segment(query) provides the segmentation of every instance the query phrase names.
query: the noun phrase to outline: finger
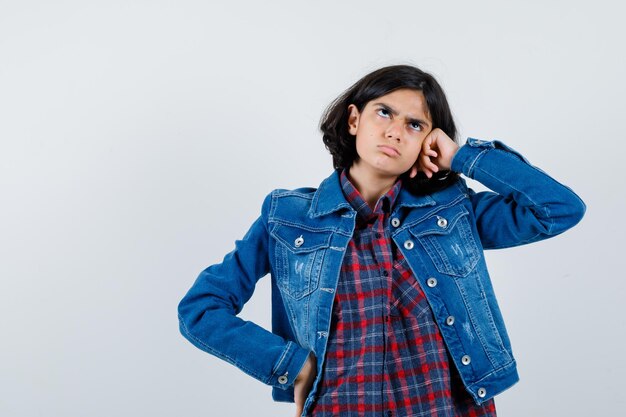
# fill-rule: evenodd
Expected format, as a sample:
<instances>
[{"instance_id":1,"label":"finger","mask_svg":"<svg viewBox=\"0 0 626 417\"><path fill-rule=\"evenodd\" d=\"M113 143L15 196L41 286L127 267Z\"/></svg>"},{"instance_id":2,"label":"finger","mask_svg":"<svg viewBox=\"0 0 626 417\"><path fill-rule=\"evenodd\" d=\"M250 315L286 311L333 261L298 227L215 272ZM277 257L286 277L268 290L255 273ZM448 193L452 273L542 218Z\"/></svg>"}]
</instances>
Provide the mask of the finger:
<instances>
[{"instance_id":1,"label":"finger","mask_svg":"<svg viewBox=\"0 0 626 417\"><path fill-rule=\"evenodd\" d=\"M425 156L424 156L422 160L422 166L427 170L432 173L437 172L439 169L437 165L433 163L429 157Z\"/></svg>"},{"instance_id":2,"label":"finger","mask_svg":"<svg viewBox=\"0 0 626 417\"><path fill-rule=\"evenodd\" d=\"M411 178L415 177L418 171L416 166L414 164L413 167L411 169L409 176Z\"/></svg>"},{"instance_id":3,"label":"finger","mask_svg":"<svg viewBox=\"0 0 626 417\"><path fill-rule=\"evenodd\" d=\"M422 144L423 151L426 152L430 151L432 147L432 136L428 135L430 136L426 137Z\"/></svg>"}]
</instances>

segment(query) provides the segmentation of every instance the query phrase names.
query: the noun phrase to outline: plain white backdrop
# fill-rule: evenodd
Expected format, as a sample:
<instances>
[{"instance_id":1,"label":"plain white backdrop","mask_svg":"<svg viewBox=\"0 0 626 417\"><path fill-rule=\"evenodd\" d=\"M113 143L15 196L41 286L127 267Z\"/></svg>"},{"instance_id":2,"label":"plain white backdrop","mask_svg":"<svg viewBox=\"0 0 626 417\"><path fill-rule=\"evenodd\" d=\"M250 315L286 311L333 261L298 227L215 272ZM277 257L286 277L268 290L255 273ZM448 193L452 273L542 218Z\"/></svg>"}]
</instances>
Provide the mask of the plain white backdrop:
<instances>
[{"instance_id":1,"label":"plain white backdrop","mask_svg":"<svg viewBox=\"0 0 626 417\"><path fill-rule=\"evenodd\" d=\"M0 415L13 417L50 416L293 416L295 405L272 402L271 388L193 346L179 334L175 307L203 268L222 259L258 215L263 197L274 188L316 187L333 169L317 126L325 106L360 77L381 66L408 62L434 74L446 91L464 143L466 136L501 140L578 193L588 205L587 215L577 227L553 239L517 248L487 252L487 260L518 363L521 381L495 399L499 417L621 415L624 408L625 337L623 248L625 199L623 181L625 64L623 13L612 1L439 2L327 1L14 1L0 0ZM263 278L241 316L270 328L269 276Z\"/></svg>"}]
</instances>

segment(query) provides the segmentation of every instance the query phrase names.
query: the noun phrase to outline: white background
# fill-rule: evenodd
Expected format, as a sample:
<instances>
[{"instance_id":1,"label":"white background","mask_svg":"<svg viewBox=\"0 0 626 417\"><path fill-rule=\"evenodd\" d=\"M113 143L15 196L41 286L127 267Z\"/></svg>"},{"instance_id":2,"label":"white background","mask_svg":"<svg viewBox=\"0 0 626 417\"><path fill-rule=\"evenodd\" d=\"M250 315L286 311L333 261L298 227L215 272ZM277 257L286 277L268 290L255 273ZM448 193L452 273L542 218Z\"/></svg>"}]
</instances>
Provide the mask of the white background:
<instances>
[{"instance_id":1,"label":"white background","mask_svg":"<svg viewBox=\"0 0 626 417\"><path fill-rule=\"evenodd\" d=\"M0 416L293 416L294 404L273 403L270 388L226 363L193 347L179 333L175 307L203 268L222 259L258 215L263 197L274 188L316 187L332 170L331 158L324 147L317 126L324 107L360 77L384 65L411 63L435 75L446 91L463 139L469 137L501 140L579 194L588 205L587 215L577 227L553 239L518 248L487 252L487 260L517 359L521 381L495 399L500 417L618 415L624 408L625 343L623 242L625 201L623 179L625 66L623 12L610 1L483 2L351 1L0 1ZM241 316L270 328L269 276L262 279Z\"/></svg>"}]
</instances>

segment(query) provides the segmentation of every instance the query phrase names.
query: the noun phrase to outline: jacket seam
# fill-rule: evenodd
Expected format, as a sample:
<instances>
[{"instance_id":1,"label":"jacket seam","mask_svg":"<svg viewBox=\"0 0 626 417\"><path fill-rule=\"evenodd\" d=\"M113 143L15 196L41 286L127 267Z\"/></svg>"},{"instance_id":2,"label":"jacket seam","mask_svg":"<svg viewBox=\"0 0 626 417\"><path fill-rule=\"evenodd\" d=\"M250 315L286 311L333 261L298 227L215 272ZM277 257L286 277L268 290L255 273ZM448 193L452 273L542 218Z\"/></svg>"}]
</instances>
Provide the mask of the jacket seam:
<instances>
[{"instance_id":1,"label":"jacket seam","mask_svg":"<svg viewBox=\"0 0 626 417\"><path fill-rule=\"evenodd\" d=\"M271 376L274 376L282 364L282 363L287 355L291 348L292 343L291 341L287 341L287 345L280 357L277 364L272 372Z\"/></svg>"},{"instance_id":2,"label":"jacket seam","mask_svg":"<svg viewBox=\"0 0 626 417\"><path fill-rule=\"evenodd\" d=\"M526 198L532 203L534 208L539 209L543 211L543 217L540 222L543 226L547 228L549 234L550 234L554 223L549 216L549 211L547 208L547 206L538 204L527 194L521 190L518 189L512 185L503 181L489 172L479 167L477 167L481 172L499 182L504 183L509 187L516 191L522 195Z\"/></svg>"},{"instance_id":3,"label":"jacket seam","mask_svg":"<svg viewBox=\"0 0 626 417\"><path fill-rule=\"evenodd\" d=\"M266 384L269 384L269 379L264 378L260 375L254 372L239 362L232 358L228 355L220 351L216 350L202 341L192 334L179 314L178 315L181 326L184 330L185 335L201 346L208 352L216 356L216 357L225 359L234 365L238 367L247 373L258 379L262 381Z\"/></svg>"}]
</instances>

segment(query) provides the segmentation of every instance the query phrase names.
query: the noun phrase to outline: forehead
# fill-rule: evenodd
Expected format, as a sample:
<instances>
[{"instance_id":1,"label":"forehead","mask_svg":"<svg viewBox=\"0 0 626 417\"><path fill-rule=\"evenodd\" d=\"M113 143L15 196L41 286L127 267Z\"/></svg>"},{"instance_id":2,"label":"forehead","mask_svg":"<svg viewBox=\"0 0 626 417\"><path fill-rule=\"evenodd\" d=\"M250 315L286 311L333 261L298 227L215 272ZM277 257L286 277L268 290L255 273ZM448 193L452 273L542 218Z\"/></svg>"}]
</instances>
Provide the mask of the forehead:
<instances>
[{"instance_id":1,"label":"forehead","mask_svg":"<svg viewBox=\"0 0 626 417\"><path fill-rule=\"evenodd\" d=\"M396 90L372 100L367 103L366 107L372 107L381 104L386 105L399 114L408 116L409 117L430 118L429 111L423 91L403 88Z\"/></svg>"}]
</instances>

